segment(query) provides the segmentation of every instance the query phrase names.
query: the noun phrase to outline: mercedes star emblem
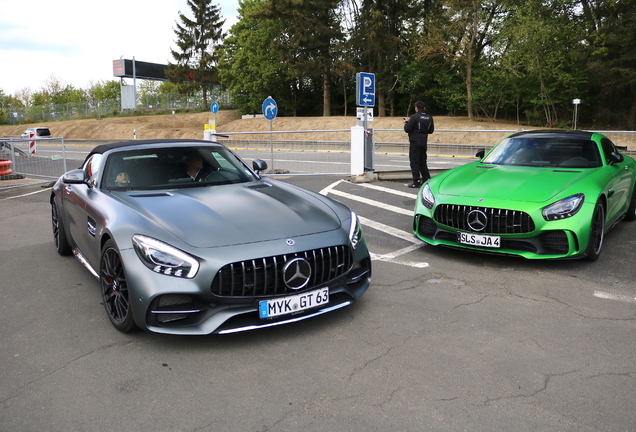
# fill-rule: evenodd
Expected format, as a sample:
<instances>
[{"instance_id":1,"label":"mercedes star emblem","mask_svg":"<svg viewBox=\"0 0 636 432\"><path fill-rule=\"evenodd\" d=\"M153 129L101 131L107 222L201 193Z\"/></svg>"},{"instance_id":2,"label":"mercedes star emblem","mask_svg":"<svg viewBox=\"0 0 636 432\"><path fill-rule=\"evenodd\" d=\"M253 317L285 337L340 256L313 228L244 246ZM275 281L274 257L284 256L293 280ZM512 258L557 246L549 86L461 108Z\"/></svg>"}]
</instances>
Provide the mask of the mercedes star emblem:
<instances>
[{"instance_id":1,"label":"mercedes star emblem","mask_svg":"<svg viewBox=\"0 0 636 432\"><path fill-rule=\"evenodd\" d=\"M283 281L287 287L293 290L298 290L304 288L309 283L311 275L311 266L308 261L303 258L298 257L293 259L286 263L283 269Z\"/></svg>"},{"instance_id":2,"label":"mercedes star emblem","mask_svg":"<svg viewBox=\"0 0 636 432\"><path fill-rule=\"evenodd\" d=\"M479 210L473 210L467 214L467 223L470 228L474 231L478 232L482 231L486 228L488 220L487 215L483 211Z\"/></svg>"}]
</instances>

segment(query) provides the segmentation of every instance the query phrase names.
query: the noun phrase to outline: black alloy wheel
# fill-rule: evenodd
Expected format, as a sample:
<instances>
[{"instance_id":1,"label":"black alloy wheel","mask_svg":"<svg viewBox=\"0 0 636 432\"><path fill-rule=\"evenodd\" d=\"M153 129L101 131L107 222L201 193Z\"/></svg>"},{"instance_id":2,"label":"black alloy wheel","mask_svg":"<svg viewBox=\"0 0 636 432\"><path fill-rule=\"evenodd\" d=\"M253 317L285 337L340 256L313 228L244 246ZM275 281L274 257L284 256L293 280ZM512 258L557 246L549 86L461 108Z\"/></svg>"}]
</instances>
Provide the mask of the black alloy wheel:
<instances>
[{"instance_id":1,"label":"black alloy wheel","mask_svg":"<svg viewBox=\"0 0 636 432\"><path fill-rule=\"evenodd\" d=\"M67 238L65 229L61 220L54 200L51 204L51 217L53 234L55 246L57 251L60 255L65 256L69 255L73 252L70 244Z\"/></svg>"},{"instance_id":2,"label":"black alloy wheel","mask_svg":"<svg viewBox=\"0 0 636 432\"><path fill-rule=\"evenodd\" d=\"M100 268L100 277L103 301L107 313L111 322L116 329L122 332L129 332L136 328L133 316L128 288L123 265L118 248L113 240L108 240L103 247Z\"/></svg>"},{"instance_id":3,"label":"black alloy wheel","mask_svg":"<svg viewBox=\"0 0 636 432\"><path fill-rule=\"evenodd\" d=\"M603 244L605 228L605 209L601 201L596 204L591 222L590 235L588 242L587 254L586 259L590 261L595 261L600 256Z\"/></svg>"}]
</instances>

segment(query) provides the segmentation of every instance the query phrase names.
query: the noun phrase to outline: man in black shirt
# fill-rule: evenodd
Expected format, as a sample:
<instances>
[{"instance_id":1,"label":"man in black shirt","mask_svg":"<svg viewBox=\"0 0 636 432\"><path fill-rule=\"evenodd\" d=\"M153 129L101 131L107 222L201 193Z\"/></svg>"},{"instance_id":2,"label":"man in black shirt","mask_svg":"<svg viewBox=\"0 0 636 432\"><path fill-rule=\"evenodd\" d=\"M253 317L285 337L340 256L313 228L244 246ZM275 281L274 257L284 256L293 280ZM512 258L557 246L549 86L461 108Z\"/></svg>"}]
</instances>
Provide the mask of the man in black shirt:
<instances>
[{"instance_id":1,"label":"man in black shirt","mask_svg":"<svg viewBox=\"0 0 636 432\"><path fill-rule=\"evenodd\" d=\"M404 131L409 135L409 158L413 181L412 184L408 184L407 187L412 188L418 188L431 177L427 165L427 140L428 134L434 133L434 122L432 116L424 112L425 106L424 102L419 101L415 103L415 114L411 115L408 119L404 118Z\"/></svg>"}]
</instances>

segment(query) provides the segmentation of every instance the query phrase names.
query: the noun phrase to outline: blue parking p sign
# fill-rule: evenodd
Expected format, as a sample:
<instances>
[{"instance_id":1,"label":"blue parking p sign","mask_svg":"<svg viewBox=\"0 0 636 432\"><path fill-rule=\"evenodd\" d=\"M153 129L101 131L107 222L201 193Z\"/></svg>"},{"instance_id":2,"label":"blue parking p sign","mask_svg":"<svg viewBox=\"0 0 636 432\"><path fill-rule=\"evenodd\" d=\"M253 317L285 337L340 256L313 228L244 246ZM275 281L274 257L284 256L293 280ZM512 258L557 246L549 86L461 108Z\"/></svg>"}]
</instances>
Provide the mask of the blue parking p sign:
<instances>
[{"instance_id":1,"label":"blue parking p sign","mask_svg":"<svg viewBox=\"0 0 636 432\"><path fill-rule=\"evenodd\" d=\"M375 75L371 73L356 73L356 101L358 106L369 106L371 107L375 106Z\"/></svg>"}]
</instances>

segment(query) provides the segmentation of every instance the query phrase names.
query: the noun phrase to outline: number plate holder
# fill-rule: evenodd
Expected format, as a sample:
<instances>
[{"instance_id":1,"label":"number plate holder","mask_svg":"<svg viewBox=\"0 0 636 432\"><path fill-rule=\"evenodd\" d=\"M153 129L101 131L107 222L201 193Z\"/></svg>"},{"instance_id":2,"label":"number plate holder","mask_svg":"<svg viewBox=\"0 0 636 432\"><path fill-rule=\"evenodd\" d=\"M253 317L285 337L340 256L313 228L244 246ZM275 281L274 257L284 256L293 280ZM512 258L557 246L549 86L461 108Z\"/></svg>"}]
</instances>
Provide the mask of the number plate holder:
<instances>
[{"instance_id":1,"label":"number plate holder","mask_svg":"<svg viewBox=\"0 0 636 432\"><path fill-rule=\"evenodd\" d=\"M324 287L319 289L289 296L274 299L259 301L259 315L261 319L268 319L290 314L294 314L329 303L329 287Z\"/></svg>"}]
</instances>

